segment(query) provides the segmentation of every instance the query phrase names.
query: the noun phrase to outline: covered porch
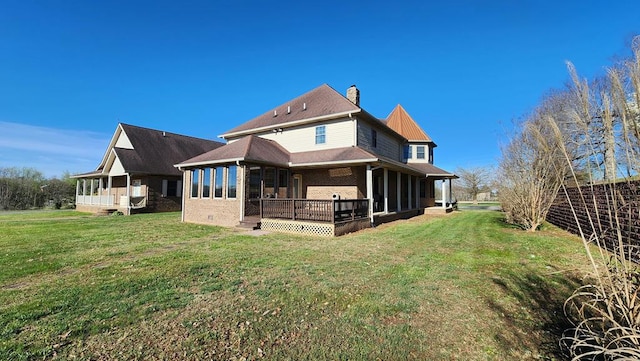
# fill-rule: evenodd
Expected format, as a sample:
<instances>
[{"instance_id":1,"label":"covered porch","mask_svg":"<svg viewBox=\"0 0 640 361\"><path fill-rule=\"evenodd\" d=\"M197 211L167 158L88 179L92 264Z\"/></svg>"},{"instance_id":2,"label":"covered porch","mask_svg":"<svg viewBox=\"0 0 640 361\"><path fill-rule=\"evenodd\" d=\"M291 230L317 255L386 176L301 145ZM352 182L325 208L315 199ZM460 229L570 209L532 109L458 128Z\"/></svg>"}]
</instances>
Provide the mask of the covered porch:
<instances>
[{"instance_id":1,"label":"covered porch","mask_svg":"<svg viewBox=\"0 0 640 361\"><path fill-rule=\"evenodd\" d=\"M146 185L144 185L142 179L132 179L130 174L116 176L106 175L99 173L85 174L76 176L76 192L75 201L77 210L100 214L106 214L118 211L124 214L129 215L136 211L146 207L148 198L146 192Z\"/></svg>"},{"instance_id":2,"label":"covered porch","mask_svg":"<svg viewBox=\"0 0 640 361\"><path fill-rule=\"evenodd\" d=\"M409 218L425 213L444 213L451 212L453 208L451 193L451 178L441 179L427 176L418 170L401 165L380 162L376 164L355 164L347 167L331 168L298 168L252 165L245 165L245 190L243 217L241 223L248 224L252 222L254 226L266 230L330 236L336 236L399 219ZM445 191L440 193L446 195L440 199L435 199L435 182Z\"/></svg>"}]
</instances>

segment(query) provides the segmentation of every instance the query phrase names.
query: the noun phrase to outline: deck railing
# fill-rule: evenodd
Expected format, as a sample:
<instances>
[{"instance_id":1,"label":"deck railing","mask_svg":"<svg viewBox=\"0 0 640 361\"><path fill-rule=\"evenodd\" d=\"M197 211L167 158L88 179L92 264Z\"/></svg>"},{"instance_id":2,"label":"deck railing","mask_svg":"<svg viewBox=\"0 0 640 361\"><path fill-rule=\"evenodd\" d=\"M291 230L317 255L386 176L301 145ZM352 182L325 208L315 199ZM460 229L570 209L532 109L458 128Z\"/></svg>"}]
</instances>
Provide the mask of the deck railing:
<instances>
[{"instance_id":1,"label":"deck railing","mask_svg":"<svg viewBox=\"0 0 640 361\"><path fill-rule=\"evenodd\" d=\"M369 199L323 200L297 199L261 199L260 204L260 212L261 218L271 218L334 223L363 219L369 217Z\"/></svg>"},{"instance_id":2,"label":"deck railing","mask_svg":"<svg viewBox=\"0 0 640 361\"><path fill-rule=\"evenodd\" d=\"M76 195L76 204L85 205L110 206L113 206L115 203L115 195Z\"/></svg>"}]
</instances>

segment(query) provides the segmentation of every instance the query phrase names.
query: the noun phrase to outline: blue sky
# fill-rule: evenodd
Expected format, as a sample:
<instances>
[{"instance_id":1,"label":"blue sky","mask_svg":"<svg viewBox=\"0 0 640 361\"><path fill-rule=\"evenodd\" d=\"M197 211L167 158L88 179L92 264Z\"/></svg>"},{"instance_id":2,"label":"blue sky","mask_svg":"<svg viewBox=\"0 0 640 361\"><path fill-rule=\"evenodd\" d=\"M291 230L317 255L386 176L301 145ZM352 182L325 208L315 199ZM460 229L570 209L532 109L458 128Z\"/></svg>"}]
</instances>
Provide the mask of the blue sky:
<instances>
[{"instance_id":1,"label":"blue sky","mask_svg":"<svg viewBox=\"0 0 640 361\"><path fill-rule=\"evenodd\" d=\"M640 1L327 1L310 3L303 1L171 1L0 0L0 167L33 167L50 176L91 171L98 165L118 122L126 123L210 139L325 82L342 93L353 83L361 90L361 106L376 117L385 118L399 102L436 142L435 164L447 170L496 164L511 122L532 110L543 94L568 82L565 60L573 61L581 75L589 78L603 73L616 57L627 55L631 36L640 33Z\"/></svg>"}]
</instances>

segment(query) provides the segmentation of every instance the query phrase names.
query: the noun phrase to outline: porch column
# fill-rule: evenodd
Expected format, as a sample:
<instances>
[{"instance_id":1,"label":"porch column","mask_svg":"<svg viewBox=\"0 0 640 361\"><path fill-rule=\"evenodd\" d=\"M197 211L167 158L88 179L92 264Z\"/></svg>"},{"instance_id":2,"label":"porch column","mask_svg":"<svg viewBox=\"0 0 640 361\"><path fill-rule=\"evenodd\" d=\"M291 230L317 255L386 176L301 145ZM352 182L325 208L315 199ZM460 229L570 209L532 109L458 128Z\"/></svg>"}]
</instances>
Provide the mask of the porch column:
<instances>
[{"instance_id":1,"label":"porch column","mask_svg":"<svg viewBox=\"0 0 640 361\"><path fill-rule=\"evenodd\" d=\"M452 204L453 201L452 196L452 191L451 182L452 182L451 178L448 179L449 187L449 200Z\"/></svg>"},{"instance_id":2,"label":"porch column","mask_svg":"<svg viewBox=\"0 0 640 361\"><path fill-rule=\"evenodd\" d=\"M83 179L82 182L83 182L82 189L82 193L83 197L86 196L86 192L87 184L86 179Z\"/></svg>"},{"instance_id":3,"label":"porch column","mask_svg":"<svg viewBox=\"0 0 640 361\"><path fill-rule=\"evenodd\" d=\"M237 162L236 167L237 171L236 178L236 185L238 192L237 197L240 201L240 205L239 210L240 212L239 217L240 221L244 221L245 211L245 197L246 173L247 165L240 166ZM237 179L242 179L239 185Z\"/></svg>"},{"instance_id":4,"label":"porch column","mask_svg":"<svg viewBox=\"0 0 640 361\"><path fill-rule=\"evenodd\" d=\"M371 223L373 224L374 221L373 214L373 171L371 165L367 165L366 168L366 181L367 193L367 197L369 201L368 206L368 210Z\"/></svg>"},{"instance_id":5,"label":"porch column","mask_svg":"<svg viewBox=\"0 0 640 361\"><path fill-rule=\"evenodd\" d=\"M383 172L383 181L384 185L383 189L384 197L384 213L387 214L389 213L389 206L388 202L389 198L389 188L388 169L384 167Z\"/></svg>"},{"instance_id":6,"label":"porch column","mask_svg":"<svg viewBox=\"0 0 640 361\"><path fill-rule=\"evenodd\" d=\"M441 186L442 202L442 208L445 208L446 210L446 182L443 178Z\"/></svg>"},{"instance_id":7,"label":"porch column","mask_svg":"<svg viewBox=\"0 0 640 361\"><path fill-rule=\"evenodd\" d=\"M76 204L78 204L78 200L80 189L80 179L76 179L76 195L75 193Z\"/></svg>"},{"instance_id":8,"label":"porch column","mask_svg":"<svg viewBox=\"0 0 640 361\"><path fill-rule=\"evenodd\" d=\"M407 185L408 189L408 209L411 209L412 207L412 185L411 181L412 177L411 175L408 175Z\"/></svg>"},{"instance_id":9,"label":"porch column","mask_svg":"<svg viewBox=\"0 0 640 361\"><path fill-rule=\"evenodd\" d=\"M420 177L416 177L415 184L415 197L416 199L415 204L415 208L418 209L420 208Z\"/></svg>"},{"instance_id":10,"label":"porch column","mask_svg":"<svg viewBox=\"0 0 640 361\"><path fill-rule=\"evenodd\" d=\"M112 176L108 176L108 183L107 188L108 186L107 195L108 199L107 201L109 206L113 206L114 204L114 203L111 196L112 182Z\"/></svg>"},{"instance_id":11,"label":"porch column","mask_svg":"<svg viewBox=\"0 0 640 361\"><path fill-rule=\"evenodd\" d=\"M103 193L102 195L103 187L103 183L104 185L103 179L101 176L99 179L99 184L98 201L99 205L104 205L103 200Z\"/></svg>"},{"instance_id":12,"label":"porch column","mask_svg":"<svg viewBox=\"0 0 640 361\"><path fill-rule=\"evenodd\" d=\"M126 190L127 202L126 208L127 206L127 215L130 215L131 212L130 211L131 206L130 197L131 179L130 175L131 174L127 173L127 186Z\"/></svg>"},{"instance_id":13,"label":"porch column","mask_svg":"<svg viewBox=\"0 0 640 361\"><path fill-rule=\"evenodd\" d=\"M397 200L397 212L399 212L402 210L401 203L401 174L398 170L398 172L396 172L397 177L396 182L397 188L396 186Z\"/></svg>"},{"instance_id":14,"label":"porch column","mask_svg":"<svg viewBox=\"0 0 640 361\"><path fill-rule=\"evenodd\" d=\"M93 205L93 196L94 184L94 180L92 177L91 182L91 188L89 198L90 196L90 204Z\"/></svg>"}]
</instances>

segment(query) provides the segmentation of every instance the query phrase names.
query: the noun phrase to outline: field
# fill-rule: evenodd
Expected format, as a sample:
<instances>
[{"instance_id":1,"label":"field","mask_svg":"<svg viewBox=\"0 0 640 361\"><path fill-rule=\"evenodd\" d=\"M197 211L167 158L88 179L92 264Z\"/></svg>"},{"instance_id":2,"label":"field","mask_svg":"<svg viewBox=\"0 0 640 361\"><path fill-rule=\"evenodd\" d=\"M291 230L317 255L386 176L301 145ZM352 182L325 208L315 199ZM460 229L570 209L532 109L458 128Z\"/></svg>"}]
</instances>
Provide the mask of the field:
<instances>
[{"instance_id":1,"label":"field","mask_svg":"<svg viewBox=\"0 0 640 361\"><path fill-rule=\"evenodd\" d=\"M557 340L567 325L561 310L564 301L577 286L588 266L580 240L549 225L536 234L524 233L503 223L500 212L460 211L444 216L423 216L332 239L275 234L256 236L229 229L180 223L178 213L97 217L69 211L0 214L0 360L61 359L117 359L334 360L338 359L423 360L548 360L563 359Z\"/></svg>"}]
</instances>

